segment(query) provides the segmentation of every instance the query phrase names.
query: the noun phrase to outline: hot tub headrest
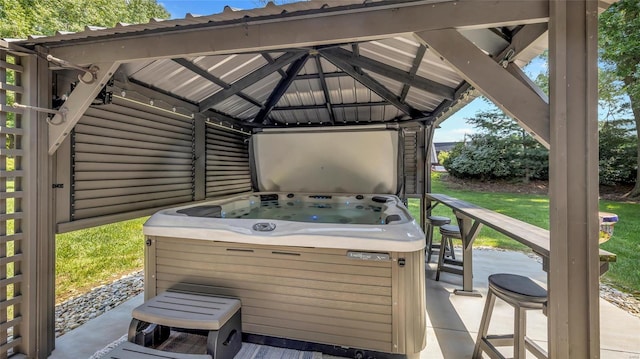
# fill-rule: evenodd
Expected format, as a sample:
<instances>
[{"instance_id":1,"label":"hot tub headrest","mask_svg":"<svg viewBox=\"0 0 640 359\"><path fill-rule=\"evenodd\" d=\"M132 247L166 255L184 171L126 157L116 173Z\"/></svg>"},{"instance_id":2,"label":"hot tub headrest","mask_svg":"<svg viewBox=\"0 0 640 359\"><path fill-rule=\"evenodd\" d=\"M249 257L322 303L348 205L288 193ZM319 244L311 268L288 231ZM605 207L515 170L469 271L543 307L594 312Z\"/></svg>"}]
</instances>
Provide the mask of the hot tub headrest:
<instances>
[{"instance_id":1,"label":"hot tub headrest","mask_svg":"<svg viewBox=\"0 0 640 359\"><path fill-rule=\"evenodd\" d=\"M190 207L183 209L177 211L177 213L186 214L187 216L198 217L221 218L221 210L222 210L221 206L215 205L207 205L203 206Z\"/></svg>"}]
</instances>

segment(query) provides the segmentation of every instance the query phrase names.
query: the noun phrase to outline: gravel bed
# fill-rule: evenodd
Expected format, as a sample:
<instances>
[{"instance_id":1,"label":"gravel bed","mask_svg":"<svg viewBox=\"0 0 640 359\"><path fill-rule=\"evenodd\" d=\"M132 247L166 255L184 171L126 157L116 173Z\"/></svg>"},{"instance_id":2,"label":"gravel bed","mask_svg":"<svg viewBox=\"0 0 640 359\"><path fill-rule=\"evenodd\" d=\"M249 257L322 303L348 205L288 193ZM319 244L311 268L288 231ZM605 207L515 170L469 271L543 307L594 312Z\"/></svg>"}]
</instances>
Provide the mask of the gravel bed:
<instances>
[{"instance_id":1,"label":"gravel bed","mask_svg":"<svg viewBox=\"0 0 640 359\"><path fill-rule=\"evenodd\" d=\"M143 291L143 272L139 271L121 278L111 283L93 289L87 293L63 302L55 308L56 317L56 337L76 328L88 321L119 305ZM640 318L640 301L630 294L622 292L605 284L600 283L600 296L614 305ZM533 253L527 254L541 263L541 258ZM482 248L482 250L504 250L492 248Z\"/></svg>"},{"instance_id":2,"label":"gravel bed","mask_svg":"<svg viewBox=\"0 0 640 359\"><path fill-rule=\"evenodd\" d=\"M56 337L76 328L88 321L112 309L138 294L143 292L143 272L139 271L123 277L111 283L97 287L86 293L77 297L68 300L60 304L55 307L55 313L56 317L55 324Z\"/></svg>"}]
</instances>

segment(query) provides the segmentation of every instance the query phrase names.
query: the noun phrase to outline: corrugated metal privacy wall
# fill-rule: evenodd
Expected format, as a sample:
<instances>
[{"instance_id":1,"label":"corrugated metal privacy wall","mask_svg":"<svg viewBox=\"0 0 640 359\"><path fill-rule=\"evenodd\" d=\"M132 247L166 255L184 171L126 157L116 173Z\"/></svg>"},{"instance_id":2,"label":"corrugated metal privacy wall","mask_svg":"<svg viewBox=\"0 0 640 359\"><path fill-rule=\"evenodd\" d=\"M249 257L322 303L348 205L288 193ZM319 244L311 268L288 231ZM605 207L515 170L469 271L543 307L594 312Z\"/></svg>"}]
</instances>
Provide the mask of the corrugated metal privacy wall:
<instances>
[{"instance_id":1,"label":"corrugated metal privacy wall","mask_svg":"<svg viewBox=\"0 0 640 359\"><path fill-rule=\"evenodd\" d=\"M176 204L193 200L194 177L193 172L193 137L194 125L193 120L183 115L115 97L113 103L105 106L93 106L88 109L75 128L72 140L72 166L71 221Z\"/></svg>"},{"instance_id":2,"label":"corrugated metal privacy wall","mask_svg":"<svg viewBox=\"0 0 640 359\"><path fill-rule=\"evenodd\" d=\"M406 196L410 197L414 197L423 193L424 189L424 184L423 179L424 175L423 171L424 167L424 133L418 129L405 129L404 132L404 191Z\"/></svg>"},{"instance_id":3,"label":"corrugated metal privacy wall","mask_svg":"<svg viewBox=\"0 0 640 359\"><path fill-rule=\"evenodd\" d=\"M251 191L252 188L250 170L248 150L248 136L240 133L225 130L211 126L207 126L206 137L206 194L207 198Z\"/></svg>"}]
</instances>

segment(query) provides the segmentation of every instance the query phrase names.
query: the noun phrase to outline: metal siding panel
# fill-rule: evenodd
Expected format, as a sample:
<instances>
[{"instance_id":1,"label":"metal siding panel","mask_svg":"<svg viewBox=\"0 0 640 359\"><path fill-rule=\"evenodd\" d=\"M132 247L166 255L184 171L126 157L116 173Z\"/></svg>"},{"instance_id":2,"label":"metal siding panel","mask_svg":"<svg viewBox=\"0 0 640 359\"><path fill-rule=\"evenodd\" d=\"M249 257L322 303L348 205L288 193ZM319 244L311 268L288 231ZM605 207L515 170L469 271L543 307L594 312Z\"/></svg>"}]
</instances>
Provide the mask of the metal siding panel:
<instances>
[{"instance_id":1,"label":"metal siding panel","mask_svg":"<svg viewBox=\"0 0 640 359\"><path fill-rule=\"evenodd\" d=\"M166 110L156 106L152 106L149 104L132 101L127 98L123 98L113 95L113 102L111 105L99 106L99 108L109 111L112 111L123 115L155 121L157 121L191 130L192 126L192 120L189 114Z\"/></svg>"},{"instance_id":2,"label":"metal siding panel","mask_svg":"<svg viewBox=\"0 0 640 359\"><path fill-rule=\"evenodd\" d=\"M205 177L206 195L207 198L251 191L252 187L250 172L248 145L246 141L246 137L240 134L208 126L206 137L206 157L205 161L206 165Z\"/></svg>"},{"instance_id":3,"label":"metal siding panel","mask_svg":"<svg viewBox=\"0 0 640 359\"><path fill-rule=\"evenodd\" d=\"M99 136L109 138L128 140L158 144L166 144L174 146L181 146L189 148L191 147L191 141L188 141L142 133L125 130L111 129L103 127L99 127L80 124L75 126L76 135L78 136L82 135Z\"/></svg>"},{"instance_id":4,"label":"metal siding panel","mask_svg":"<svg viewBox=\"0 0 640 359\"><path fill-rule=\"evenodd\" d=\"M142 142L134 140L121 139L114 137L107 137L96 135L89 135L79 133L81 134L76 134L76 141L80 143L106 145L112 145L122 147L127 147L131 149L145 149L180 152L191 152L191 148L179 145L164 144L148 142Z\"/></svg>"},{"instance_id":5,"label":"metal siding panel","mask_svg":"<svg viewBox=\"0 0 640 359\"><path fill-rule=\"evenodd\" d=\"M125 190L129 188L149 186L174 185L180 185L186 183L184 177L161 177L157 178L145 178L123 179L116 181L105 180L85 181L77 181L74 188L76 192L84 191L118 189Z\"/></svg>"},{"instance_id":6,"label":"metal siding panel","mask_svg":"<svg viewBox=\"0 0 640 359\"><path fill-rule=\"evenodd\" d=\"M103 218L124 213L191 201L193 197L193 157L191 121L169 112L150 109L156 113L149 113L144 106L133 108L134 103L120 100L121 105L115 104L90 108L75 129L74 138L72 213L71 221Z\"/></svg>"},{"instance_id":7,"label":"metal siding panel","mask_svg":"<svg viewBox=\"0 0 640 359\"><path fill-rule=\"evenodd\" d=\"M158 192L170 192L191 189L191 183L180 183L178 184L170 184L149 186L121 187L106 189L82 190L75 189L75 198L79 200L98 198L124 196Z\"/></svg>"},{"instance_id":8,"label":"metal siding panel","mask_svg":"<svg viewBox=\"0 0 640 359\"><path fill-rule=\"evenodd\" d=\"M127 156L132 152L132 148L128 146L118 146L98 144L80 143L76 143L76 153L94 153L108 155L116 155ZM177 152L170 150L164 150L135 148L136 156L159 157L163 158L168 157L181 158L188 159L192 158L192 153L188 152Z\"/></svg>"},{"instance_id":9,"label":"metal siding panel","mask_svg":"<svg viewBox=\"0 0 640 359\"><path fill-rule=\"evenodd\" d=\"M186 141L190 141L191 136L186 134L181 134L174 131L160 130L148 127L121 122L111 121L107 121L101 118L88 116L85 114L76 126L82 126L87 125L97 129L114 129L123 130L127 132L147 134L162 137L172 137L176 139L180 139Z\"/></svg>"},{"instance_id":10,"label":"metal siding panel","mask_svg":"<svg viewBox=\"0 0 640 359\"><path fill-rule=\"evenodd\" d=\"M116 214L130 212L152 208L161 207L176 204L188 202L192 200L192 195L177 197L130 203L119 205L84 209L76 211L75 216L75 220L90 218L96 218Z\"/></svg>"},{"instance_id":11,"label":"metal siding panel","mask_svg":"<svg viewBox=\"0 0 640 359\"><path fill-rule=\"evenodd\" d=\"M93 117L106 122L111 123L118 128L119 124L124 124L140 126L153 130L155 129L177 134L176 137L186 139L191 136L191 129L180 125L175 124L175 121L146 113L130 110L125 113L117 113L113 111L118 106L110 105L111 106L90 107L78 123L90 122L91 120L84 120L84 117ZM166 123L161 121L166 119Z\"/></svg>"}]
</instances>

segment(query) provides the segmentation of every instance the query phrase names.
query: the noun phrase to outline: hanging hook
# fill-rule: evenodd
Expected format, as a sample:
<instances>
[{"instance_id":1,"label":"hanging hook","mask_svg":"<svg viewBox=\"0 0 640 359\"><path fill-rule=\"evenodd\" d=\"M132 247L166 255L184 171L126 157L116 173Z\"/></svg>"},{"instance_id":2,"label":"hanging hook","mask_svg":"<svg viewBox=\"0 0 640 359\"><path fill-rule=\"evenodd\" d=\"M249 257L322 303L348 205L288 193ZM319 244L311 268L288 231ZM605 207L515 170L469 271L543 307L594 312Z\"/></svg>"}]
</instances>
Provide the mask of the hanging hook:
<instances>
[{"instance_id":1,"label":"hanging hook","mask_svg":"<svg viewBox=\"0 0 640 359\"><path fill-rule=\"evenodd\" d=\"M56 110L45 108L33 106L24 105L17 103L13 103L11 107L18 109L34 110L34 111L47 113L55 115L60 115L61 121L53 123L51 117L47 117L46 121L51 125L59 125L66 121L66 115L69 109L65 107L60 108L60 110Z\"/></svg>"},{"instance_id":2,"label":"hanging hook","mask_svg":"<svg viewBox=\"0 0 640 359\"><path fill-rule=\"evenodd\" d=\"M506 69L508 66L511 61L512 63L513 58L515 54L515 51L512 47L506 54L503 59L499 62L502 67Z\"/></svg>"},{"instance_id":3,"label":"hanging hook","mask_svg":"<svg viewBox=\"0 0 640 359\"><path fill-rule=\"evenodd\" d=\"M98 66L92 65L85 67L74 64L65 60L60 59L55 57L51 55L46 56L47 61L51 62L61 67L66 68L72 68L81 71L85 73L84 75L78 75L78 80L86 84L90 84L94 83L97 79L97 74L99 70L100 70ZM90 75L90 80L85 80L86 75Z\"/></svg>"}]
</instances>

